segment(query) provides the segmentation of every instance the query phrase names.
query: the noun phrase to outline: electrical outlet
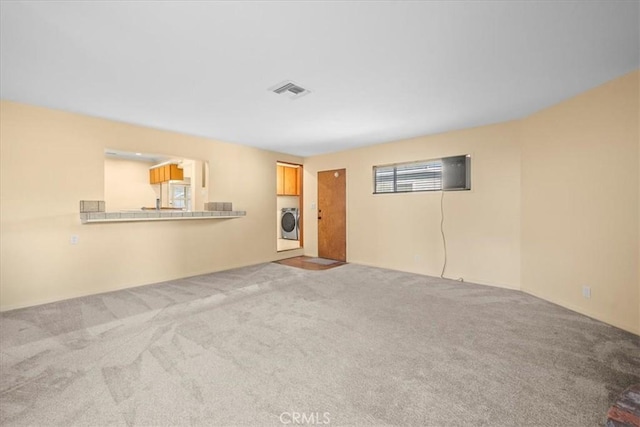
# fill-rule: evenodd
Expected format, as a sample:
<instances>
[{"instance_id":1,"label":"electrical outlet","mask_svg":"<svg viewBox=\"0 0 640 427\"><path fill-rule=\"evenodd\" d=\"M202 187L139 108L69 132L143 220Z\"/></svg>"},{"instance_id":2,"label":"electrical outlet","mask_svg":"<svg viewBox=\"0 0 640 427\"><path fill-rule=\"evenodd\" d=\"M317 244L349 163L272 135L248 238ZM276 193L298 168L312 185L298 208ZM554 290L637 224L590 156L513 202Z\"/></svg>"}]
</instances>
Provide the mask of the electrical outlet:
<instances>
[{"instance_id":1,"label":"electrical outlet","mask_svg":"<svg viewBox=\"0 0 640 427\"><path fill-rule=\"evenodd\" d=\"M79 236L77 235L72 235L70 238L70 244L73 245L77 245L79 241Z\"/></svg>"},{"instance_id":2,"label":"electrical outlet","mask_svg":"<svg viewBox=\"0 0 640 427\"><path fill-rule=\"evenodd\" d=\"M588 286L583 286L582 289L582 294L584 298L589 299L591 298L591 288Z\"/></svg>"}]
</instances>

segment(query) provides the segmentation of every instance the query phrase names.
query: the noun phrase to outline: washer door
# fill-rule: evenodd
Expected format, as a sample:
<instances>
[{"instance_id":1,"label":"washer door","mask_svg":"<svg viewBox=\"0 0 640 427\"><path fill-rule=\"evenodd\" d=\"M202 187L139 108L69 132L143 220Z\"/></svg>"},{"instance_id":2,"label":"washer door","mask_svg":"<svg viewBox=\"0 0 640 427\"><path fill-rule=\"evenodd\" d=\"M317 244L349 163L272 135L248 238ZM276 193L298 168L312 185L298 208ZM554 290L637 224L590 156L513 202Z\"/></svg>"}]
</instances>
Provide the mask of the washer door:
<instances>
[{"instance_id":1,"label":"washer door","mask_svg":"<svg viewBox=\"0 0 640 427\"><path fill-rule=\"evenodd\" d=\"M283 231L288 233L293 232L296 226L296 219L293 213L291 212L287 212L281 215L281 224Z\"/></svg>"}]
</instances>

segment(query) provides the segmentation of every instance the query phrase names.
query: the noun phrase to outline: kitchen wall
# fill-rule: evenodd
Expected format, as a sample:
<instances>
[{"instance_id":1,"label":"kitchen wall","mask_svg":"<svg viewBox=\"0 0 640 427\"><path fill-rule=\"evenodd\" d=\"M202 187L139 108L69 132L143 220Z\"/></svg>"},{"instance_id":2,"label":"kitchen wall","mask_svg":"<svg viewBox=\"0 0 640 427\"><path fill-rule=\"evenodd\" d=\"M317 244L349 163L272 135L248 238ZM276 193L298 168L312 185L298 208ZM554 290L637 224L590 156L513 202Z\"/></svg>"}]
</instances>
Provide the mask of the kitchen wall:
<instances>
[{"instance_id":1,"label":"kitchen wall","mask_svg":"<svg viewBox=\"0 0 640 427\"><path fill-rule=\"evenodd\" d=\"M443 203L445 214L444 228L447 241L447 277L462 278L466 281L510 288L520 288L520 151L518 122L507 123L377 145L305 159L304 175L305 213L305 250L307 255L317 256L317 213L311 206L317 199L317 171L347 168L347 261L436 276L440 275L444 261L443 243L440 230L442 192L429 192L390 194L373 194L373 166L392 163L431 159L463 154L472 154L472 191L445 192Z\"/></svg>"},{"instance_id":2,"label":"kitchen wall","mask_svg":"<svg viewBox=\"0 0 640 427\"><path fill-rule=\"evenodd\" d=\"M112 211L116 211L128 209L139 209L143 207L154 207L156 203L156 198L160 198L159 191L159 185L151 185L149 182L149 169L153 163L123 159L105 158L104 162L105 180L104 198L107 210Z\"/></svg>"},{"instance_id":3,"label":"kitchen wall","mask_svg":"<svg viewBox=\"0 0 640 427\"><path fill-rule=\"evenodd\" d=\"M204 210L205 203L208 201L207 196L207 164L201 160L193 160L185 159L184 162L185 166L187 165L185 172L185 177L189 177L191 182L192 210L196 211L200 211Z\"/></svg>"},{"instance_id":4,"label":"kitchen wall","mask_svg":"<svg viewBox=\"0 0 640 427\"><path fill-rule=\"evenodd\" d=\"M301 250L278 254L274 242L276 176L274 166L278 160L302 163L301 158L233 144L6 101L0 102L0 206L0 308L4 310L264 262L301 254ZM78 211L79 200L105 200L104 148L135 152L147 152L209 161L209 201L232 201L235 209L247 211L247 217L222 220L167 221L124 223L81 224ZM77 245L69 244L72 234L80 237Z\"/></svg>"},{"instance_id":5,"label":"kitchen wall","mask_svg":"<svg viewBox=\"0 0 640 427\"><path fill-rule=\"evenodd\" d=\"M634 72L528 117L522 123L522 290L628 330L640 333L639 214L639 106L639 72ZM582 295L582 286L591 287L591 299L585 299Z\"/></svg>"}]
</instances>

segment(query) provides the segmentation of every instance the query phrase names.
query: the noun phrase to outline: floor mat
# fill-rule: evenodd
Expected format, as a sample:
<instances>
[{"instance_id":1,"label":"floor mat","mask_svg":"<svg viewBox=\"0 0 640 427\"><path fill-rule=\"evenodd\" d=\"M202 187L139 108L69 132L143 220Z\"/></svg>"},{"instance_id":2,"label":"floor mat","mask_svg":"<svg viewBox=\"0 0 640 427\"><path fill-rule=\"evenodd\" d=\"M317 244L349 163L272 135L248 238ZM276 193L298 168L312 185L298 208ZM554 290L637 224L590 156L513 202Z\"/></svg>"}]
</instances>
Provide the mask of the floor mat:
<instances>
[{"instance_id":1,"label":"floor mat","mask_svg":"<svg viewBox=\"0 0 640 427\"><path fill-rule=\"evenodd\" d=\"M309 258L304 261L318 264L323 265L330 265L335 263L342 262L336 260L321 258Z\"/></svg>"},{"instance_id":2,"label":"floor mat","mask_svg":"<svg viewBox=\"0 0 640 427\"><path fill-rule=\"evenodd\" d=\"M297 257L289 258L278 261L275 261L276 263L289 266L303 269L308 270L325 270L337 267L346 264L345 262L338 261L321 258L317 258L305 256L299 256Z\"/></svg>"}]
</instances>

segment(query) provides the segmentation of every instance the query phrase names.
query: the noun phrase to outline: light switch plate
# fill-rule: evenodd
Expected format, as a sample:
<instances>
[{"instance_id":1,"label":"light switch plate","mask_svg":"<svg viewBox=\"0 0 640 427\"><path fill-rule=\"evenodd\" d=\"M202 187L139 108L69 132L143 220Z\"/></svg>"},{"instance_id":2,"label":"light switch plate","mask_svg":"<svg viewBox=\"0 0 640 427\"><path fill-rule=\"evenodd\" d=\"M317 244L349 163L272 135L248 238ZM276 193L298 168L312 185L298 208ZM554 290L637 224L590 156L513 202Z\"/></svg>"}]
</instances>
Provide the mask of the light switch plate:
<instances>
[{"instance_id":1,"label":"light switch plate","mask_svg":"<svg viewBox=\"0 0 640 427\"><path fill-rule=\"evenodd\" d=\"M77 245L79 241L79 236L77 235L72 235L70 238L70 244L73 245Z\"/></svg>"}]
</instances>

